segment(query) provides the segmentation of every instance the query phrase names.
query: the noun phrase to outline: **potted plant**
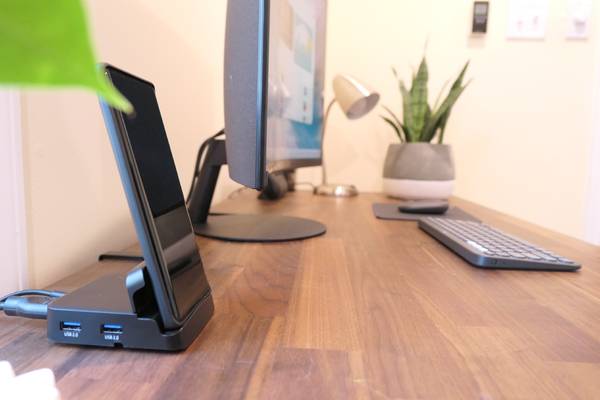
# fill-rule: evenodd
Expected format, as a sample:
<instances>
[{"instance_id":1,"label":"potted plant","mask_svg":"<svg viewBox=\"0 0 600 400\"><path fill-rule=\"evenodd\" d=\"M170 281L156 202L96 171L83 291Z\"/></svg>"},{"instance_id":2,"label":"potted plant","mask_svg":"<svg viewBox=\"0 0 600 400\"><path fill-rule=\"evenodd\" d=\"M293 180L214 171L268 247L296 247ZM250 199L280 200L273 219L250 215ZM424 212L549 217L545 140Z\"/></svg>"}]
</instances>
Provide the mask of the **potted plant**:
<instances>
[{"instance_id":1,"label":"potted plant","mask_svg":"<svg viewBox=\"0 0 600 400\"><path fill-rule=\"evenodd\" d=\"M444 100L442 100L447 84L443 87L434 105L430 106L428 98L428 85L429 75L426 57L423 58L417 72L413 75L411 87L407 88L395 69L392 70L398 83L403 102L402 121L389 107L384 107L389 116L382 116L385 122L391 126L401 142L389 145L384 167L384 191L388 196L406 199L448 199L453 192L455 175L453 160L450 146L444 144L445 130L453 107L468 85L463 83L469 63L467 62L449 90Z\"/></svg>"}]
</instances>

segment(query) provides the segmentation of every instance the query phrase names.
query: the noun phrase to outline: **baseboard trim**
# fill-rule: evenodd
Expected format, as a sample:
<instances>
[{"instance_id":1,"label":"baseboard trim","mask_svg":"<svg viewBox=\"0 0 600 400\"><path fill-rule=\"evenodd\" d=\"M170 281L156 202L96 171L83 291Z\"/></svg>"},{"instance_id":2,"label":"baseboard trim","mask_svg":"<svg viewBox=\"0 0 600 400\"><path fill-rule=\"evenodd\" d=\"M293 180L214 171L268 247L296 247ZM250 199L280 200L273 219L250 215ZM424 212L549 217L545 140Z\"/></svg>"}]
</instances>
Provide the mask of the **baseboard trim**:
<instances>
[{"instance_id":1,"label":"baseboard trim","mask_svg":"<svg viewBox=\"0 0 600 400\"><path fill-rule=\"evenodd\" d=\"M15 90L0 90L0 131L5 135L0 141L0 158L4 159L7 168L0 172L0 177L8 191L8 195L0 199L3 208L1 212L6 214L8 223L0 229L6 229L5 234L9 242L8 261L10 265L5 266L3 271L5 282L12 282L9 288L17 290L27 288L29 283L28 264L27 237L26 225L25 188L23 161L22 131L21 122L21 95Z\"/></svg>"}]
</instances>

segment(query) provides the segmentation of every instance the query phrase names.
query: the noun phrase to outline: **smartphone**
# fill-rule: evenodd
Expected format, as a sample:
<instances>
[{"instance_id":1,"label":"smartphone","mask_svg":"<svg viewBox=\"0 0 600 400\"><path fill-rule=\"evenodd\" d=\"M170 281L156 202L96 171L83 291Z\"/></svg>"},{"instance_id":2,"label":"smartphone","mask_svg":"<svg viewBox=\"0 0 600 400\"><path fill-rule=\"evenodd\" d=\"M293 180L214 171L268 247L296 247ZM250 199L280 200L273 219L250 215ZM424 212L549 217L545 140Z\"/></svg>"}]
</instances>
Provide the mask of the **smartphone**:
<instances>
[{"instance_id":1,"label":"smartphone","mask_svg":"<svg viewBox=\"0 0 600 400\"><path fill-rule=\"evenodd\" d=\"M135 109L134 113L128 115L109 106L101 100L101 107L134 223L146 266L155 294L159 313L165 330L174 330L181 326L196 305L210 294L210 288L205 273L163 122L153 84L110 65L102 65L104 73L112 83L131 103Z\"/></svg>"}]
</instances>

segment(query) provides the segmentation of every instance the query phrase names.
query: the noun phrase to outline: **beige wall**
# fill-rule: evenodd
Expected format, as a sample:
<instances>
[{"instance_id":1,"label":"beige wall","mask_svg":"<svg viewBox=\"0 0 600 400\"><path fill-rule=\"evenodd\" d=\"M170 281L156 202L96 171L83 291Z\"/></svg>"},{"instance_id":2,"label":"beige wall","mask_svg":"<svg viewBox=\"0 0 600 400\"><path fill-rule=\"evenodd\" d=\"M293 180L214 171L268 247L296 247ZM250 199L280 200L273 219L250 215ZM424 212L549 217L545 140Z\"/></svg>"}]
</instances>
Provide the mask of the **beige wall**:
<instances>
[{"instance_id":1,"label":"beige wall","mask_svg":"<svg viewBox=\"0 0 600 400\"><path fill-rule=\"evenodd\" d=\"M505 39L506 1L492 1L490 31L483 40L468 37L472 2L464 0L330 0L327 82L338 72L353 74L382 92L382 102L398 110L400 101L389 67L395 64L406 77L421 57L426 39L434 92L470 58L474 82L456 109L447 134L455 149L458 174L456 194L573 236L583 236L584 205L592 118L592 80L598 35L585 42L568 42L564 38L566 0L550 0L553 9L546 41L509 41ZM23 101L24 141L31 285L42 286L87 265L102 251L121 248L135 241L133 229L95 96L79 91L43 92L27 91ZM88 4L100 59L130 70L154 82L182 183L187 190L198 143L222 127L222 65L225 1L198 1L88 0ZM357 122L346 121L337 109L331 116L327 148L331 180L356 183L363 191L380 191L382 162L388 145L396 138L379 119L376 112ZM301 172L301 179L319 180L317 168ZM222 179L219 199L236 187Z\"/></svg>"},{"instance_id":2,"label":"beige wall","mask_svg":"<svg viewBox=\"0 0 600 400\"><path fill-rule=\"evenodd\" d=\"M464 0L336 0L331 0L330 6L328 53L328 82L337 73L350 73L382 92L382 103L400 111L401 99L390 70L394 64L407 79L420 61L426 40L431 77L431 91L436 95L445 80L456 75L466 60L471 60L470 76L475 79L455 109L448 128L447 138L454 148L457 170L457 195L567 234L582 238L584 234L586 184L592 128L592 103L598 44L597 25L588 41L567 41L565 37L567 0L550 0L550 18L546 39L541 41L506 40L507 1L491 1L491 17L488 34L482 38L471 38L469 31L473 1ZM387 145L396 140L394 134L379 118L377 111L357 122L347 121L339 110L332 113L326 144L330 181L355 183L364 191L380 191L382 186L381 171ZM317 171L302 173L302 179L317 179ZM594 26L600 21L595 7Z\"/></svg>"},{"instance_id":3,"label":"beige wall","mask_svg":"<svg viewBox=\"0 0 600 400\"><path fill-rule=\"evenodd\" d=\"M96 97L86 92L68 91L26 91L23 102L24 143L31 285L43 286L92 263L99 252L126 247L135 241L134 232ZM191 178L196 151L202 140L222 128L222 68L225 8L225 1L201 1L189 0L173 2L132 0L89 0L88 4L94 36L100 59L136 73L154 82L157 88L157 94L182 184L186 192ZM230 185L220 183L220 196L232 189Z\"/></svg>"}]
</instances>

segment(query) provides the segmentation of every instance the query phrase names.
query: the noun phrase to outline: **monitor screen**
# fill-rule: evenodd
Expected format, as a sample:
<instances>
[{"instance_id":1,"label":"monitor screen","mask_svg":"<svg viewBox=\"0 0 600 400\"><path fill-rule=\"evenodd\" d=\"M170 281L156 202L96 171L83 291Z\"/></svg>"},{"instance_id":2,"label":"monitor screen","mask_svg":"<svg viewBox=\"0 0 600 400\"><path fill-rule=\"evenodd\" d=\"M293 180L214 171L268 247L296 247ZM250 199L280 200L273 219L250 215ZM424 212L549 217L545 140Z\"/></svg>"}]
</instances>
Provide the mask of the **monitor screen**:
<instances>
[{"instance_id":1,"label":"monitor screen","mask_svg":"<svg viewBox=\"0 0 600 400\"><path fill-rule=\"evenodd\" d=\"M326 0L281 0L271 1L269 37L268 96L267 143L267 170L272 171L321 164L321 149L324 100L326 13Z\"/></svg>"}]
</instances>

